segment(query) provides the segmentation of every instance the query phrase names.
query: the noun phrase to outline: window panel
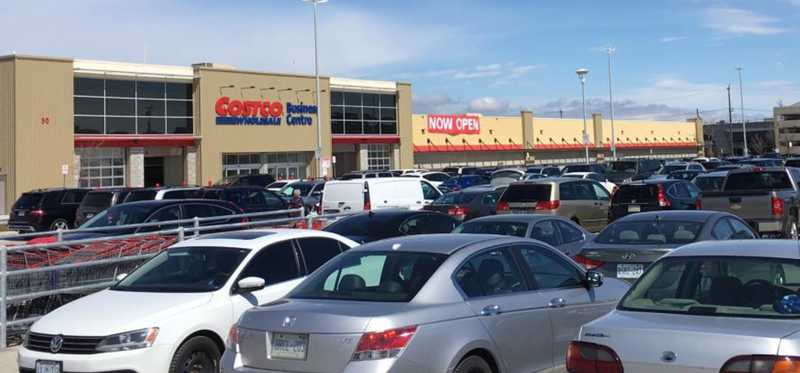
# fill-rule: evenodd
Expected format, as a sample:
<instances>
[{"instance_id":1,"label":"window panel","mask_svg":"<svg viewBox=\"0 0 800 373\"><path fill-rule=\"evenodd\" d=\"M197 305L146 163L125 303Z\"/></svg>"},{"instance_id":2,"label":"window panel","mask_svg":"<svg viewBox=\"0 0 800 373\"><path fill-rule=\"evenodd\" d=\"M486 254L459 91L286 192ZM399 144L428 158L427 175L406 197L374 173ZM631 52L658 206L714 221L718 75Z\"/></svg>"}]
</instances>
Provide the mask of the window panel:
<instances>
[{"instance_id":1,"label":"window panel","mask_svg":"<svg viewBox=\"0 0 800 373\"><path fill-rule=\"evenodd\" d=\"M379 109L375 108L370 108L366 107L364 108L363 109L362 116L365 121L370 120L374 121L378 120L379 113Z\"/></svg>"},{"instance_id":2,"label":"window panel","mask_svg":"<svg viewBox=\"0 0 800 373\"><path fill-rule=\"evenodd\" d=\"M135 118L131 117L107 117L106 120L107 127L106 128L106 134L136 134L136 122Z\"/></svg>"},{"instance_id":3,"label":"window panel","mask_svg":"<svg viewBox=\"0 0 800 373\"><path fill-rule=\"evenodd\" d=\"M193 134L193 120L190 118L167 118L167 133L172 134Z\"/></svg>"},{"instance_id":4,"label":"window panel","mask_svg":"<svg viewBox=\"0 0 800 373\"><path fill-rule=\"evenodd\" d=\"M344 96L342 92L335 92L335 91L331 93L331 105L344 105Z\"/></svg>"},{"instance_id":5,"label":"window panel","mask_svg":"<svg viewBox=\"0 0 800 373\"><path fill-rule=\"evenodd\" d=\"M374 121L367 121L363 122L363 133L366 134L380 134L380 126L378 122Z\"/></svg>"},{"instance_id":6,"label":"window panel","mask_svg":"<svg viewBox=\"0 0 800 373\"><path fill-rule=\"evenodd\" d=\"M381 109L380 112L380 119L383 121L395 121L396 119L396 109L392 108L390 109Z\"/></svg>"},{"instance_id":7,"label":"window panel","mask_svg":"<svg viewBox=\"0 0 800 373\"><path fill-rule=\"evenodd\" d=\"M93 117L75 116L74 120L75 122L75 128L74 130L76 134L102 134L104 131L104 122L103 117Z\"/></svg>"},{"instance_id":8,"label":"window panel","mask_svg":"<svg viewBox=\"0 0 800 373\"><path fill-rule=\"evenodd\" d=\"M394 94L381 94L380 97L380 106L383 107L396 107L396 95Z\"/></svg>"},{"instance_id":9,"label":"window panel","mask_svg":"<svg viewBox=\"0 0 800 373\"><path fill-rule=\"evenodd\" d=\"M112 97L124 97L135 98L135 82L128 80L106 80L106 92L107 96Z\"/></svg>"},{"instance_id":10,"label":"window panel","mask_svg":"<svg viewBox=\"0 0 800 373\"><path fill-rule=\"evenodd\" d=\"M74 97L74 114L100 115L104 115L103 98L96 98Z\"/></svg>"},{"instance_id":11,"label":"window panel","mask_svg":"<svg viewBox=\"0 0 800 373\"><path fill-rule=\"evenodd\" d=\"M137 81L137 97L144 98L165 98L165 83L160 82Z\"/></svg>"},{"instance_id":12,"label":"window panel","mask_svg":"<svg viewBox=\"0 0 800 373\"><path fill-rule=\"evenodd\" d=\"M76 95L100 96L104 96L104 80L100 79L88 78L74 78L74 91Z\"/></svg>"},{"instance_id":13,"label":"window panel","mask_svg":"<svg viewBox=\"0 0 800 373\"><path fill-rule=\"evenodd\" d=\"M397 127L396 122L381 122L381 134L397 134Z\"/></svg>"},{"instance_id":14,"label":"window panel","mask_svg":"<svg viewBox=\"0 0 800 373\"><path fill-rule=\"evenodd\" d=\"M362 118L361 107L345 107L345 119L348 120L361 120Z\"/></svg>"},{"instance_id":15,"label":"window panel","mask_svg":"<svg viewBox=\"0 0 800 373\"><path fill-rule=\"evenodd\" d=\"M166 92L167 98L180 99L184 99L191 100L192 98L193 88L192 84L180 83L166 83Z\"/></svg>"},{"instance_id":16,"label":"window panel","mask_svg":"<svg viewBox=\"0 0 800 373\"><path fill-rule=\"evenodd\" d=\"M332 133L335 134L344 134L344 121L333 121L331 122L332 128Z\"/></svg>"},{"instance_id":17,"label":"window panel","mask_svg":"<svg viewBox=\"0 0 800 373\"><path fill-rule=\"evenodd\" d=\"M146 117L165 116L165 102L161 100L138 100L137 103L138 106L137 111L139 117Z\"/></svg>"},{"instance_id":18,"label":"window panel","mask_svg":"<svg viewBox=\"0 0 800 373\"><path fill-rule=\"evenodd\" d=\"M137 128L139 134L165 134L165 118L162 117L158 118L155 117L151 118L143 118L139 117L137 121Z\"/></svg>"},{"instance_id":19,"label":"window panel","mask_svg":"<svg viewBox=\"0 0 800 373\"><path fill-rule=\"evenodd\" d=\"M352 106L361 106L362 104L362 95L361 93L351 92L344 92L345 105Z\"/></svg>"},{"instance_id":20,"label":"window panel","mask_svg":"<svg viewBox=\"0 0 800 373\"><path fill-rule=\"evenodd\" d=\"M346 121L345 124L345 133L348 134L359 134L363 133L362 130L362 122L360 121Z\"/></svg>"},{"instance_id":21,"label":"window panel","mask_svg":"<svg viewBox=\"0 0 800 373\"><path fill-rule=\"evenodd\" d=\"M106 115L125 116L134 116L136 113L136 109L135 105L136 101L133 99L116 99L110 98L106 100Z\"/></svg>"},{"instance_id":22,"label":"window panel","mask_svg":"<svg viewBox=\"0 0 800 373\"><path fill-rule=\"evenodd\" d=\"M174 117L189 117L193 116L192 107L192 101L177 101L167 100L167 116Z\"/></svg>"},{"instance_id":23,"label":"window panel","mask_svg":"<svg viewBox=\"0 0 800 373\"><path fill-rule=\"evenodd\" d=\"M334 120L340 120L344 119L344 108L339 106L332 106L331 109L331 119Z\"/></svg>"},{"instance_id":24,"label":"window panel","mask_svg":"<svg viewBox=\"0 0 800 373\"><path fill-rule=\"evenodd\" d=\"M362 95L363 99L363 106L378 107L379 105L379 95L377 94L370 94L366 93Z\"/></svg>"}]
</instances>

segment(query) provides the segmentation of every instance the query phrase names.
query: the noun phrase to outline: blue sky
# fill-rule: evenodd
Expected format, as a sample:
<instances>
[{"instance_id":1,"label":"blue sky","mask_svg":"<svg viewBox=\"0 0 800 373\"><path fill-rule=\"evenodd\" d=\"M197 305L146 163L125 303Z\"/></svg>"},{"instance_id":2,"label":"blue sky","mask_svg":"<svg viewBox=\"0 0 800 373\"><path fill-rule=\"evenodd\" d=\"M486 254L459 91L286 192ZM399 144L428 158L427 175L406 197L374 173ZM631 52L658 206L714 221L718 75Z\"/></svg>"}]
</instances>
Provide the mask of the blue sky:
<instances>
[{"instance_id":1,"label":"blue sky","mask_svg":"<svg viewBox=\"0 0 800 373\"><path fill-rule=\"evenodd\" d=\"M321 73L328 75L412 82L415 113L481 112L487 114L515 114L524 109L533 110L537 115L579 117L580 86L574 72L577 67L589 68L587 95L592 112L607 112L608 86L606 47L614 46L615 102L618 118L686 119L698 108L707 122L727 117L726 85L733 83L734 107L739 108L736 66L743 66L746 115L752 119L768 116L780 100L786 105L800 101L800 79L796 70L800 60L799 35L800 0L720 1L709 0L619 1L479 1L475 0L403 1L332 0L320 7ZM201 61L223 62L241 68L280 72L313 73L312 13L310 6L298 0L245 0L234 2L146 0L6 0L0 19L0 52L185 65Z\"/></svg>"}]
</instances>

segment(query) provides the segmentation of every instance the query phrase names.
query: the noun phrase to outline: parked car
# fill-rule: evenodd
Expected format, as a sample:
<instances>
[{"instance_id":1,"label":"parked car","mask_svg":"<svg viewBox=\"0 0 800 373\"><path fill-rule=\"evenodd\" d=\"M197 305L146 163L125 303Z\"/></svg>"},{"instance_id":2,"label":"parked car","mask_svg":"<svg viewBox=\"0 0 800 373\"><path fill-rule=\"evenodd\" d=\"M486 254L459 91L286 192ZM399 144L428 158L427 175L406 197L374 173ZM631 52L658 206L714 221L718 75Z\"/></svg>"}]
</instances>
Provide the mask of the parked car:
<instances>
[{"instance_id":1,"label":"parked car","mask_svg":"<svg viewBox=\"0 0 800 373\"><path fill-rule=\"evenodd\" d=\"M658 160L650 159L627 159L625 160L621 160L613 161L608 164L608 170L606 175L610 181L618 184L620 183L645 179L649 177L660 169L662 165Z\"/></svg>"},{"instance_id":2,"label":"parked car","mask_svg":"<svg viewBox=\"0 0 800 373\"><path fill-rule=\"evenodd\" d=\"M678 247L694 242L709 240L756 239L759 235L741 219L732 214L712 211L657 211L639 213L626 216L612 223L595 237L583 246L582 250L575 260L587 268L597 270L606 276L633 281L640 277L647 267L663 255Z\"/></svg>"},{"instance_id":3,"label":"parked car","mask_svg":"<svg viewBox=\"0 0 800 373\"><path fill-rule=\"evenodd\" d=\"M418 211L402 209L386 209L383 210L364 212L339 219L325 228L327 232L338 234L360 243L366 243L388 238L413 235L441 233L449 233L458 225L458 221L452 217L441 213L430 211Z\"/></svg>"},{"instance_id":4,"label":"parked car","mask_svg":"<svg viewBox=\"0 0 800 373\"><path fill-rule=\"evenodd\" d=\"M279 192L280 196L288 201L292 198L295 190L299 190L301 198L303 199L303 203L307 213L315 209L321 201L325 186L325 180L317 179L319 180L306 181L302 181L285 186Z\"/></svg>"},{"instance_id":5,"label":"parked car","mask_svg":"<svg viewBox=\"0 0 800 373\"><path fill-rule=\"evenodd\" d=\"M693 184L699 188L701 192L718 191L722 190L723 185L728 173L727 171L715 171L711 172L697 175L692 181Z\"/></svg>"},{"instance_id":6,"label":"parked car","mask_svg":"<svg viewBox=\"0 0 800 373\"><path fill-rule=\"evenodd\" d=\"M716 168L715 171L728 171L741 168L745 165L735 164L725 164Z\"/></svg>"},{"instance_id":7,"label":"parked car","mask_svg":"<svg viewBox=\"0 0 800 373\"><path fill-rule=\"evenodd\" d=\"M706 173L705 171L693 170L679 170L670 172L666 179L674 179L681 180L690 181L699 175Z\"/></svg>"},{"instance_id":8,"label":"parked car","mask_svg":"<svg viewBox=\"0 0 800 373\"><path fill-rule=\"evenodd\" d=\"M275 179L272 175L266 174L249 174L245 175L235 175L224 178L223 180L217 183L217 186L257 186L263 188L275 181Z\"/></svg>"},{"instance_id":9,"label":"parked car","mask_svg":"<svg viewBox=\"0 0 800 373\"><path fill-rule=\"evenodd\" d=\"M202 188L198 187L154 187L152 188L138 188L130 191L122 203L124 203L153 200L178 199L199 198L202 193Z\"/></svg>"},{"instance_id":10,"label":"parked car","mask_svg":"<svg viewBox=\"0 0 800 373\"><path fill-rule=\"evenodd\" d=\"M540 166L533 167L529 166L525 169L526 175L542 175L546 177L553 177L561 175L561 171L559 167L553 166L544 166L538 167Z\"/></svg>"},{"instance_id":11,"label":"parked car","mask_svg":"<svg viewBox=\"0 0 800 373\"><path fill-rule=\"evenodd\" d=\"M564 255L545 244L525 239L490 235L458 235L448 234L405 237L379 241L357 247L335 258L306 279L282 301L247 311L233 328L221 364L222 372L464 372L475 373L540 371L564 365L568 345L577 333L579 326L608 312L628 287L615 279L603 281L592 272L586 272Z\"/></svg>"},{"instance_id":12,"label":"parked car","mask_svg":"<svg viewBox=\"0 0 800 373\"><path fill-rule=\"evenodd\" d=\"M599 183L611 194L615 192L617 188L616 184L608 180L608 178L601 174L594 172L569 172L562 175L562 177L571 178L586 179L593 180Z\"/></svg>"},{"instance_id":13,"label":"parked car","mask_svg":"<svg viewBox=\"0 0 800 373\"><path fill-rule=\"evenodd\" d=\"M659 170L650 176L650 179L664 179L668 178L674 172L694 171L701 172L705 172L705 170L701 164L697 162L668 162L663 165Z\"/></svg>"},{"instance_id":14,"label":"parked car","mask_svg":"<svg viewBox=\"0 0 800 373\"><path fill-rule=\"evenodd\" d=\"M409 173L402 176L403 177L412 177L421 178L426 180L433 185L437 187L452 177L448 174L443 172L433 171L429 172L413 173Z\"/></svg>"},{"instance_id":15,"label":"parked car","mask_svg":"<svg viewBox=\"0 0 800 373\"><path fill-rule=\"evenodd\" d=\"M780 167L784 166L782 159L764 158L751 158L753 159L743 160L738 163L741 165L748 165L756 167Z\"/></svg>"},{"instance_id":16,"label":"parked car","mask_svg":"<svg viewBox=\"0 0 800 373\"><path fill-rule=\"evenodd\" d=\"M27 339L18 354L21 372L76 372L80 371L107 372L216 372L228 329L246 309L279 300L306 276L332 258L357 245L352 241L330 233L308 230L252 230L217 234L178 243L145 263L110 288L75 300L44 316L32 325Z\"/></svg>"},{"instance_id":17,"label":"parked car","mask_svg":"<svg viewBox=\"0 0 800 373\"><path fill-rule=\"evenodd\" d=\"M513 182L519 181L524 179L526 174L525 169L513 168L507 168L503 169L500 169L492 173L490 183L492 186L507 185Z\"/></svg>"},{"instance_id":18,"label":"parked car","mask_svg":"<svg viewBox=\"0 0 800 373\"><path fill-rule=\"evenodd\" d=\"M135 188L111 188L107 189L98 189L87 192L80 204L76 212L74 226L79 226L92 217L110 207L122 203L128 195Z\"/></svg>"},{"instance_id":19,"label":"parked car","mask_svg":"<svg viewBox=\"0 0 800 373\"><path fill-rule=\"evenodd\" d=\"M288 185L290 185L293 183L300 181L301 180L293 179L284 179L282 180L278 180L271 183L264 188L266 189L273 192L278 192L283 188Z\"/></svg>"},{"instance_id":20,"label":"parked car","mask_svg":"<svg viewBox=\"0 0 800 373\"><path fill-rule=\"evenodd\" d=\"M729 171L721 191L715 192L704 192L701 199L701 204L704 209L730 212L742 218L759 231L762 236L798 238L798 219L800 208L800 169L793 168L775 167L764 168L758 167L750 167Z\"/></svg>"},{"instance_id":21,"label":"parked car","mask_svg":"<svg viewBox=\"0 0 800 373\"><path fill-rule=\"evenodd\" d=\"M564 166L561 171L561 174L580 172L590 172L599 174L603 175L609 171L606 165L594 163L588 164L573 164Z\"/></svg>"},{"instance_id":22,"label":"parked car","mask_svg":"<svg viewBox=\"0 0 800 373\"><path fill-rule=\"evenodd\" d=\"M451 216L460 222L484 216L492 215L496 214L496 206L499 194L493 187L487 186L477 186L468 188L455 192L447 193L435 200L430 204L424 207L425 210L440 212Z\"/></svg>"},{"instance_id":23,"label":"parked car","mask_svg":"<svg viewBox=\"0 0 800 373\"><path fill-rule=\"evenodd\" d=\"M792 157L785 159L784 163L785 167L800 167L800 157Z\"/></svg>"},{"instance_id":24,"label":"parked car","mask_svg":"<svg viewBox=\"0 0 800 373\"><path fill-rule=\"evenodd\" d=\"M360 179L381 178L388 178L396 176L392 172L388 171L352 171L354 172L347 173L339 177L338 180L356 180Z\"/></svg>"},{"instance_id":25,"label":"parked car","mask_svg":"<svg viewBox=\"0 0 800 373\"><path fill-rule=\"evenodd\" d=\"M786 240L776 241L743 241L703 242L685 246L667 255L653 265L609 315L583 326L569 349L567 367L570 372L588 372L584 366L602 366L608 372L658 372L668 373L731 372L797 372L800 337L797 319L799 315L796 274L800 272L797 243Z\"/></svg>"},{"instance_id":26,"label":"parked car","mask_svg":"<svg viewBox=\"0 0 800 373\"><path fill-rule=\"evenodd\" d=\"M412 173L421 173L429 171L425 169L396 169L394 170L390 170L391 173L396 177Z\"/></svg>"},{"instance_id":27,"label":"parked car","mask_svg":"<svg viewBox=\"0 0 800 373\"><path fill-rule=\"evenodd\" d=\"M23 193L12 206L9 216L8 225L9 230L21 232L35 232L53 230L67 230L75 227L75 216L81 202L88 190L72 188L59 188L55 189L38 189Z\"/></svg>"},{"instance_id":28,"label":"parked car","mask_svg":"<svg viewBox=\"0 0 800 373\"><path fill-rule=\"evenodd\" d=\"M239 207L245 213L254 213L283 210L289 209L288 204L280 195L276 193L257 186L242 186L240 187L208 188L203 190L202 198L207 199L228 201ZM254 220L267 219L277 219L287 216L275 215L258 217Z\"/></svg>"},{"instance_id":29,"label":"parked car","mask_svg":"<svg viewBox=\"0 0 800 373\"><path fill-rule=\"evenodd\" d=\"M592 232L600 231L607 224L610 195L602 185L593 180L566 178L562 177L527 181L512 183L500 197L497 208L497 214L523 214L532 213L554 215L558 215L574 221Z\"/></svg>"},{"instance_id":30,"label":"parked car","mask_svg":"<svg viewBox=\"0 0 800 373\"><path fill-rule=\"evenodd\" d=\"M486 185L490 183L491 178L483 175L462 175L460 176L455 176L442 183L438 188L444 193L453 192L480 185Z\"/></svg>"},{"instance_id":31,"label":"parked car","mask_svg":"<svg viewBox=\"0 0 800 373\"><path fill-rule=\"evenodd\" d=\"M622 184L612 198L609 213L609 222L612 222L626 215L646 211L675 210L692 210L699 209L699 203L700 189L688 181L673 179L649 179L641 181Z\"/></svg>"},{"instance_id":32,"label":"parked car","mask_svg":"<svg viewBox=\"0 0 800 373\"><path fill-rule=\"evenodd\" d=\"M374 179L333 181L327 182L321 205L323 214L330 214L348 212L354 212L392 208L402 208L414 210L422 209L427 199L434 200L442 194L426 181L414 178L400 178L378 178Z\"/></svg>"},{"instance_id":33,"label":"parked car","mask_svg":"<svg viewBox=\"0 0 800 373\"><path fill-rule=\"evenodd\" d=\"M593 235L573 221L559 216L531 214L521 214L519 215L502 215L481 217L462 224L455 229L452 233L487 234L495 234L535 239L546 243L558 249L567 256L573 257L579 252L581 248Z\"/></svg>"},{"instance_id":34,"label":"parked car","mask_svg":"<svg viewBox=\"0 0 800 373\"><path fill-rule=\"evenodd\" d=\"M477 167L467 166L451 166L449 167L445 167L440 171L450 174L451 176L466 175L470 175L478 173L481 170Z\"/></svg>"}]
</instances>

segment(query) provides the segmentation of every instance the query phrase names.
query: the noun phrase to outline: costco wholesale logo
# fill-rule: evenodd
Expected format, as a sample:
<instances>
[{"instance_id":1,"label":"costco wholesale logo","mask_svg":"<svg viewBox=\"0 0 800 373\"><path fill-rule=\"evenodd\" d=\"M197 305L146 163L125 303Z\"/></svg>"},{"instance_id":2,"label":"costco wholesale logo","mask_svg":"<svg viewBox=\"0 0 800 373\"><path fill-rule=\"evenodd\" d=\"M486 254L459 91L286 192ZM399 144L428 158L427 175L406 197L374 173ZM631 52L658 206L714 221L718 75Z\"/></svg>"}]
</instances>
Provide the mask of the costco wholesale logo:
<instances>
[{"instance_id":1,"label":"costco wholesale logo","mask_svg":"<svg viewBox=\"0 0 800 373\"><path fill-rule=\"evenodd\" d=\"M454 135L461 134L480 134L480 117L473 115L427 115L427 133L442 133Z\"/></svg>"},{"instance_id":2,"label":"costco wholesale logo","mask_svg":"<svg viewBox=\"0 0 800 373\"><path fill-rule=\"evenodd\" d=\"M287 103L285 111L283 103L276 101L252 101L232 100L228 97L220 97L216 102L215 107L215 111L217 115L216 122L217 125L246 125L269 126L280 126L285 112L287 124L291 126L311 126L313 122L313 118L309 115L317 113L317 107L313 105L295 104Z\"/></svg>"}]
</instances>

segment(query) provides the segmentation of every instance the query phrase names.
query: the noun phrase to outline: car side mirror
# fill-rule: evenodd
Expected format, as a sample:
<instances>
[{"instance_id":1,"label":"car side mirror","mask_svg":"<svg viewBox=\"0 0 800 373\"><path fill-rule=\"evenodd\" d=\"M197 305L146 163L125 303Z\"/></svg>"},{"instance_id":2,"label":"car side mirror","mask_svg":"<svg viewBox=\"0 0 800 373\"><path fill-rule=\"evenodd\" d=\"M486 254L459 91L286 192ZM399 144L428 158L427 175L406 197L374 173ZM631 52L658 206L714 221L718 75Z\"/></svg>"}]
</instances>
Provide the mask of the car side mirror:
<instances>
[{"instance_id":1,"label":"car side mirror","mask_svg":"<svg viewBox=\"0 0 800 373\"><path fill-rule=\"evenodd\" d=\"M126 278L129 275L126 273L121 273L115 277L115 280L119 282Z\"/></svg>"},{"instance_id":2,"label":"car side mirror","mask_svg":"<svg viewBox=\"0 0 800 373\"><path fill-rule=\"evenodd\" d=\"M586 272L586 284L590 287L598 287L602 286L604 278L602 273L594 270L590 270Z\"/></svg>"},{"instance_id":3,"label":"car side mirror","mask_svg":"<svg viewBox=\"0 0 800 373\"><path fill-rule=\"evenodd\" d=\"M237 285L239 292L250 292L260 290L265 287L265 279L258 277L247 277L242 279L237 282Z\"/></svg>"}]
</instances>

